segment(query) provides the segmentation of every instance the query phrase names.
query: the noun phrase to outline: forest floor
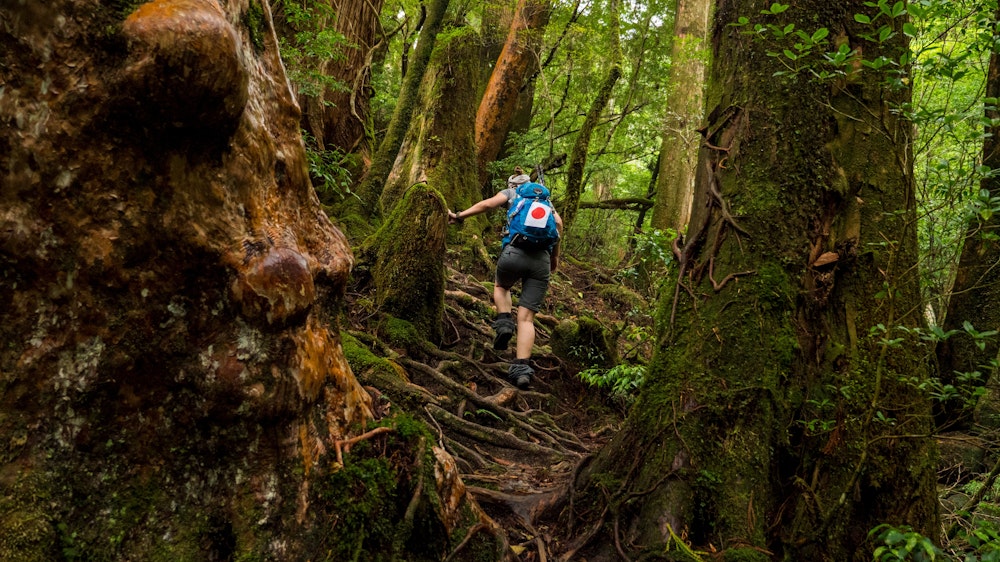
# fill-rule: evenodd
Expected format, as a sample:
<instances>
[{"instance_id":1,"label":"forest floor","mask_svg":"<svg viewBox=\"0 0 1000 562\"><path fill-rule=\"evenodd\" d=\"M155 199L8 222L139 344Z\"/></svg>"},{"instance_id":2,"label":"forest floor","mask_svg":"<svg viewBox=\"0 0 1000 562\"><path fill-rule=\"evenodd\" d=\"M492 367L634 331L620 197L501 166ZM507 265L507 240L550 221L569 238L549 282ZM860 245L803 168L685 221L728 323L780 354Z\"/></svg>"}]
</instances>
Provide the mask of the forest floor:
<instances>
[{"instance_id":1,"label":"forest floor","mask_svg":"<svg viewBox=\"0 0 1000 562\"><path fill-rule=\"evenodd\" d=\"M392 361L407 378L407 391L413 395L401 408L425 421L438 432L438 443L454 457L469 492L503 533L517 559L526 562L554 559L556 554L571 555L586 544L559 544L563 538L549 526L556 516L573 510L570 484L583 463L620 429L630 397L585 383L579 375L594 352L570 347L570 354L553 352L553 332L583 316L598 321L621 357L643 363L649 356L654 304L615 281L614 273L579 262L563 262L553 277L545 303L536 318L536 340L532 359L536 374L529 389L520 391L506 380L508 361L514 358L514 340L506 351L494 351L491 325L494 315L491 273L472 275L448 266L445 300L445 334L440 345L405 340L382 326L368 294L348 291L349 332L353 334L378 334L383 343L368 342L375 352Z\"/></svg>"}]
</instances>

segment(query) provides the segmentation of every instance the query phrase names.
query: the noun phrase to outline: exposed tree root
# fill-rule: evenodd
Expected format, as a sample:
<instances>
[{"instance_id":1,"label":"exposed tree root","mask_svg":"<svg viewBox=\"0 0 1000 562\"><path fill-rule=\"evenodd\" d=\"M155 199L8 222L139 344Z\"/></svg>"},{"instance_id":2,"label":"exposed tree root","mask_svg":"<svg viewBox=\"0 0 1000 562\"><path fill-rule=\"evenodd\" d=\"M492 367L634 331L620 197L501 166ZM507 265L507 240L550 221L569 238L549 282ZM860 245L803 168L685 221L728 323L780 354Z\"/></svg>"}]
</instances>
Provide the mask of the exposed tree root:
<instances>
[{"instance_id":1,"label":"exposed tree root","mask_svg":"<svg viewBox=\"0 0 1000 562\"><path fill-rule=\"evenodd\" d=\"M401 410L422 418L431 430L433 440L454 458L474 508L482 514L466 532L454 531L457 544L447 555L447 560L466 560L489 533L504 543L506 560L572 560L582 547L593 548L602 528L610 532L611 515L607 507L595 522L602 505L577 515L587 524L577 524L584 537L554 525L568 501L572 502L573 482L595 445L608 438L607 432L593 431L593 426L613 427L607 416L620 420L621 412L603 410L604 402L596 395L594 404L585 404L586 388L564 360L549 351L548 342L561 319L553 315L536 314L535 379L531 390L518 390L506 378L512 351L500 352L492 349L493 298L488 286L468 275L449 269L443 323L443 344L437 345L428 341L402 341L372 330L350 332L376 355L391 362L395 369L371 369L357 374L359 379L381 377L369 383L383 392L382 402L395 411ZM414 494L406 508L392 548L397 553L411 539L431 483L422 474L413 480ZM597 293L586 284L602 274L589 268L572 281L574 301L579 291ZM376 435L370 432L356 438L336 442L339 460L355 441ZM628 552L617 532L607 547ZM560 554L571 537L575 539L565 555ZM367 316L352 323L360 328L368 320ZM604 309L616 309L614 304L603 303ZM387 314L367 309L370 316ZM559 294L558 283L552 293Z\"/></svg>"},{"instance_id":2,"label":"exposed tree root","mask_svg":"<svg viewBox=\"0 0 1000 562\"><path fill-rule=\"evenodd\" d=\"M533 527L544 513L559 509L566 501L567 495L567 490L565 486L553 491L524 495L511 494L469 485L468 489L473 496L482 503L489 503L503 506L518 517L521 523L527 527Z\"/></svg>"},{"instance_id":3,"label":"exposed tree root","mask_svg":"<svg viewBox=\"0 0 1000 562\"><path fill-rule=\"evenodd\" d=\"M383 433L395 431L395 429L391 427L378 427L363 434L349 439L335 441L336 459L339 464L343 466L343 452L349 452L351 445L363 440L370 438Z\"/></svg>"},{"instance_id":4,"label":"exposed tree root","mask_svg":"<svg viewBox=\"0 0 1000 562\"><path fill-rule=\"evenodd\" d=\"M549 431L537 427L522 416L508 409L489 397L482 397L466 387L445 376L436 370L421 363L405 358L400 358L400 362L409 368L414 369L431 377L435 381L478 407L487 409L499 418L514 425L525 432L555 448L560 454L575 454L567 448L565 444L571 445L575 447L583 447L578 438L568 439L555 435ZM501 394L510 392L502 389ZM511 388L514 393L518 392Z\"/></svg>"},{"instance_id":5,"label":"exposed tree root","mask_svg":"<svg viewBox=\"0 0 1000 562\"><path fill-rule=\"evenodd\" d=\"M462 542L458 544L445 560L447 562L458 559L456 558L469 543L474 536L479 532L488 529L487 525L481 522L475 525L471 528Z\"/></svg>"},{"instance_id":6,"label":"exposed tree root","mask_svg":"<svg viewBox=\"0 0 1000 562\"><path fill-rule=\"evenodd\" d=\"M542 456L554 460L560 460L573 453L561 451L548 447L525 441L504 430L499 430L463 420L439 407L433 406L429 409L438 422L453 429L458 432L479 442L509 449L519 450L524 452Z\"/></svg>"}]
</instances>

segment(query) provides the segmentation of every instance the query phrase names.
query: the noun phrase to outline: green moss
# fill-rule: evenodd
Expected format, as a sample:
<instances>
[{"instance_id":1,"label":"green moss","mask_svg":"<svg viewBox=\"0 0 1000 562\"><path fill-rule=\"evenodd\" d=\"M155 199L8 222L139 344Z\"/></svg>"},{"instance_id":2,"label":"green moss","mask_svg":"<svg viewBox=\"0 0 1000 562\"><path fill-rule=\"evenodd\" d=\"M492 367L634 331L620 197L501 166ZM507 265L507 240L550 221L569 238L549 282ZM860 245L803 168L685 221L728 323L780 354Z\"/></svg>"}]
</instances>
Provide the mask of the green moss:
<instances>
[{"instance_id":1,"label":"green moss","mask_svg":"<svg viewBox=\"0 0 1000 562\"><path fill-rule=\"evenodd\" d=\"M441 341L444 306L445 271L444 273L446 219L444 199L435 189L423 184L418 184L408 189L405 196L375 235L365 242L360 252L366 262L371 263L371 275L375 288L377 307L385 313L411 322L427 340L436 343Z\"/></svg>"},{"instance_id":2,"label":"green moss","mask_svg":"<svg viewBox=\"0 0 1000 562\"><path fill-rule=\"evenodd\" d=\"M25 472L16 476L11 484L0 487L0 560L18 562L51 561L56 550L57 540L56 529L47 510L43 508L49 505L51 496L48 481L37 472Z\"/></svg>"},{"instance_id":3,"label":"green moss","mask_svg":"<svg viewBox=\"0 0 1000 562\"><path fill-rule=\"evenodd\" d=\"M346 332L341 332L341 342L344 354L355 375L361 377L373 372L379 373L386 376L398 376L398 372L390 361L376 355L358 340Z\"/></svg>"},{"instance_id":4,"label":"green moss","mask_svg":"<svg viewBox=\"0 0 1000 562\"><path fill-rule=\"evenodd\" d=\"M419 349L424 345L426 341L414 324L406 320L389 316L377 325L377 329L380 337L386 341L390 346L401 348L408 350L415 350Z\"/></svg>"},{"instance_id":5,"label":"green moss","mask_svg":"<svg viewBox=\"0 0 1000 562\"><path fill-rule=\"evenodd\" d=\"M768 562L772 559L758 550L750 548L736 548L723 551L721 559L725 562Z\"/></svg>"},{"instance_id":6,"label":"green moss","mask_svg":"<svg viewBox=\"0 0 1000 562\"><path fill-rule=\"evenodd\" d=\"M440 560L447 547L447 538L438 514L441 502L436 493L434 456L428 444L434 442L429 430L423 423L409 416L396 416L386 423L397 430L384 435L384 444L375 447L368 441L359 442L346 457L343 468L320 479L316 484L317 501L312 508L323 513L322 518L334 523L322 530L322 550L329 560L360 560L376 562L394 560L421 561ZM413 510L411 518L407 520L406 514L409 509Z\"/></svg>"},{"instance_id":7,"label":"green moss","mask_svg":"<svg viewBox=\"0 0 1000 562\"><path fill-rule=\"evenodd\" d=\"M622 307L626 310L640 308L648 306L647 301L634 291L620 284L597 284L595 287L602 299L608 300Z\"/></svg>"},{"instance_id":8,"label":"green moss","mask_svg":"<svg viewBox=\"0 0 1000 562\"><path fill-rule=\"evenodd\" d=\"M592 367L609 368L618 363L618 355L611 337L600 322L592 318L586 317L581 317L576 320L569 320L561 322L553 331L551 339L552 352L580 368L588 368Z\"/></svg>"},{"instance_id":9,"label":"green moss","mask_svg":"<svg viewBox=\"0 0 1000 562\"><path fill-rule=\"evenodd\" d=\"M247 30L252 45L257 54L261 54L264 50L264 38L266 31L266 23L262 6L258 0L251 0L241 19L241 23Z\"/></svg>"},{"instance_id":10,"label":"green moss","mask_svg":"<svg viewBox=\"0 0 1000 562\"><path fill-rule=\"evenodd\" d=\"M431 438L433 437L430 430L424 422L408 414L400 414L392 418L391 424L395 429L398 436L401 440L412 443L416 442L420 437Z\"/></svg>"},{"instance_id":11,"label":"green moss","mask_svg":"<svg viewBox=\"0 0 1000 562\"><path fill-rule=\"evenodd\" d=\"M109 3L111 8L115 10L119 17L123 20L133 13L140 5L145 4L148 0L111 0Z\"/></svg>"}]
</instances>

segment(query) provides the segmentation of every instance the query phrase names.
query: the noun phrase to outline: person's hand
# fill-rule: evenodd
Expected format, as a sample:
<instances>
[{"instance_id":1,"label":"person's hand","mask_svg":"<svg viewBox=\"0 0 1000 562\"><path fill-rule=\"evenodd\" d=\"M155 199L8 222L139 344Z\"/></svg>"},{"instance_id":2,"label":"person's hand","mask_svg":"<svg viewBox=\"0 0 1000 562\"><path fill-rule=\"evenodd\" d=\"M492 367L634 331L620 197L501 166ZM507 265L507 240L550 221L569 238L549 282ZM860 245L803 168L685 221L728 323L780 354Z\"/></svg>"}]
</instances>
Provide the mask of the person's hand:
<instances>
[{"instance_id":1,"label":"person's hand","mask_svg":"<svg viewBox=\"0 0 1000 562\"><path fill-rule=\"evenodd\" d=\"M448 220L449 224L454 224L461 223L462 219L459 218L457 213L448 210L447 212L448 216Z\"/></svg>"}]
</instances>

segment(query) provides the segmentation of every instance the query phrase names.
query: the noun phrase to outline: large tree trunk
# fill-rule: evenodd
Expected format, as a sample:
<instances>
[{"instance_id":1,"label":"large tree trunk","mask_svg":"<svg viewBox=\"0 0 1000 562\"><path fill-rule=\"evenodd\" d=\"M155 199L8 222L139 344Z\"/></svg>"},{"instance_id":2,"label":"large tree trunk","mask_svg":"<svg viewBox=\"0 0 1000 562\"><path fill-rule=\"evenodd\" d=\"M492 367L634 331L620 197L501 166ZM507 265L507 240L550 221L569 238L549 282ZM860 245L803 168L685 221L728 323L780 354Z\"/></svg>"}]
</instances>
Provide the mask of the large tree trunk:
<instances>
[{"instance_id":1,"label":"large tree trunk","mask_svg":"<svg viewBox=\"0 0 1000 562\"><path fill-rule=\"evenodd\" d=\"M479 35L470 27L464 27L439 39L422 84L416 111L409 130L400 149L398 157L381 196L381 204L388 214L410 186L420 182L427 182L442 194L452 209L463 209L480 199L479 192L471 174L476 165L476 150L474 136L474 123L479 91L478 86L479 71L476 56L479 46Z\"/></svg>"},{"instance_id":2,"label":"large tree trunk","mask_svg":"<svg viewBox=\"0 0 1000 562\"><path fill-rule=\"evenodd\" d=\"M659 173L651 226L662 230L671 229L680 234L687 224L694 188L695 171L701 137L696 130L703 116L703 89L705 82L706 56L705 51L711 0L678 0L675 19L675 28L671 56L671 62L664 124Z\"/></svg>"},{"instance_id":3,"label":"large tree trunk","mask_svg":"<svg viewBox=\"0 0 1000 562\"><path fill-rule=\"evenodd\" d=\"M404 78L396 107L385 135L381 142L370 166L357 191L363 207L362 211L369 216L376 216L380 214L378 203L387 178L391 171L404 137L408 130L419 95L420 85L433 51L437 35L440 30L450 0L432 0L427 11L427 16L419 35L415 49Z\"/></svg>"},{"instance_id":4,"label":"large tree trunk","mask_svg":"<svg viewBox=\"0 0 1000 562\"><path fill-rule=\"evenodd\" d=\"M381 24L379 20L382 0L333 0L330 4L336 16L334 20L325 24L327 30L334 31L343 35L350 46L344 50L343 57L321 61L318 70L324 74L337 80L344 87L340 89L327 88L320 96L298 96L303 109L303 126L316 140L318 150L339 150L345 153L357 153L368 149L364 144L369 107L371 68L373 49L380 41Z\"/></svg>"},{"instance_id":5,"label":"large tree trunk","mask_svg":"<svg viewBox=\"0 0 1000 562\"><path fill-rule=\"evenodd\" d=\"M427 184L418 184L407 190L402 200L388 216L379 231L367 241L361 252L362 260L371 264L371 272L377 307L384 313L411 322L427 340L438 345L441 341L444 308L445 258L445 238L447 227L446 205L440 193Z\"/></svg>"},{"instance_id":6,"label":"large tree trunk","mask_svg":"<svg viewBox=\"0 0 1000 562\"><path fill-rule=\"evenodd\" d=\"M476 115L476 142L478 150L478 174L480 186L488 184L488 164L497 158L500 153L514 118L522 88L538 62L537 49L541 42L541 34L551 15L551 3L547 0L519 0L515 15L510 27L505 44L488 82Z\"/></svg>"},{"instance_id":7,"label":"large tree trunk","mask_svg":"<svg viewBox=\"0 0 1000 562\"><path fill-rule=\"evenodd\" d=\"M300 113L281 65L267 3L164 0L142 4L132 15L92 0L0 3L0 84L0 280L0 542L0 560L294 560L349 559L367 551L438 560L479 522L445 456L436 456L423 441L383 429L372 435L387 456L359 464L360 450L346 454L340 446L373 419L371 400L346 363L336 322L353 258L344 238L322 212L308 178L299 124ZM419 528L412 525L413 513L422 514Z\"/></svg>"},{"instance_id":8,"label":"large tree trunk","mask_svg":"<svg viewBox=\"0 0 1000 562\"><path fill-rule=\"evenodd\" d=\"M580 476L575 515L601 519L612 536L604 545L639 545L661 550L673 533L741 560L871 560L868 532L879 524L909 525L929 537L937 534L936 476L928 399L903 378L927 376L913 338L897 328L921 325L917 276L915 216L910 153L910 125L891 110L909 99L909 91L889 89L884 74L858 70L839 83L815 83L803 76L775 84L776 59L765 54L776 49L730 25L769 6L752 0L718 2L714 22L714 61L707 94L712 110L700 158L690 232L680 254L677 292L663 296L659 321L660 345L625 429ZM867 43L853 15L871 11L862 0L834 3L811 0L782 13L779 23L809 30L825 25L834 41L862 51L866 58L899 56L907 48L901 32L882 44Z\"/></svg>"},{"instance_id":9,"label":"large tree trunk","mask_svg":"<svg viewBox=\"0 0 1000 562\"><path fill-rule=\"evenodd\" d=\"M963 324L968 321L977 332L1000 331L1000 266L1000 244L995 237L1000 221L1000 214L994 214L987 219L977 216L969 224L943 326L946 331L957 330L957 334L942 342L938 349L940 377L945 384L953 384L963 389L962 398L945 403L938 417L942 424L967 423L972 404L965 403L975 386L984 384L991 369L989 362L997 358L1000 343L996 337L975 340L964 332ZM983 150L983 165L995 170L1000 168L1000 126L987 127ZM991 53L986 84L986 96L993 98L1000 96L1000 66L998 62L998 52ZM990 198L1000 196L1000 176L983 179L981 189L986 190ZM974 383L964 383L958 380L958 373L978 372L982 373L981 379ZM989 103L984 115L989 119L1000 119L1000 113ZM1000 22L1000 10L995 16Z\"/></svg>"}]
</instances>

